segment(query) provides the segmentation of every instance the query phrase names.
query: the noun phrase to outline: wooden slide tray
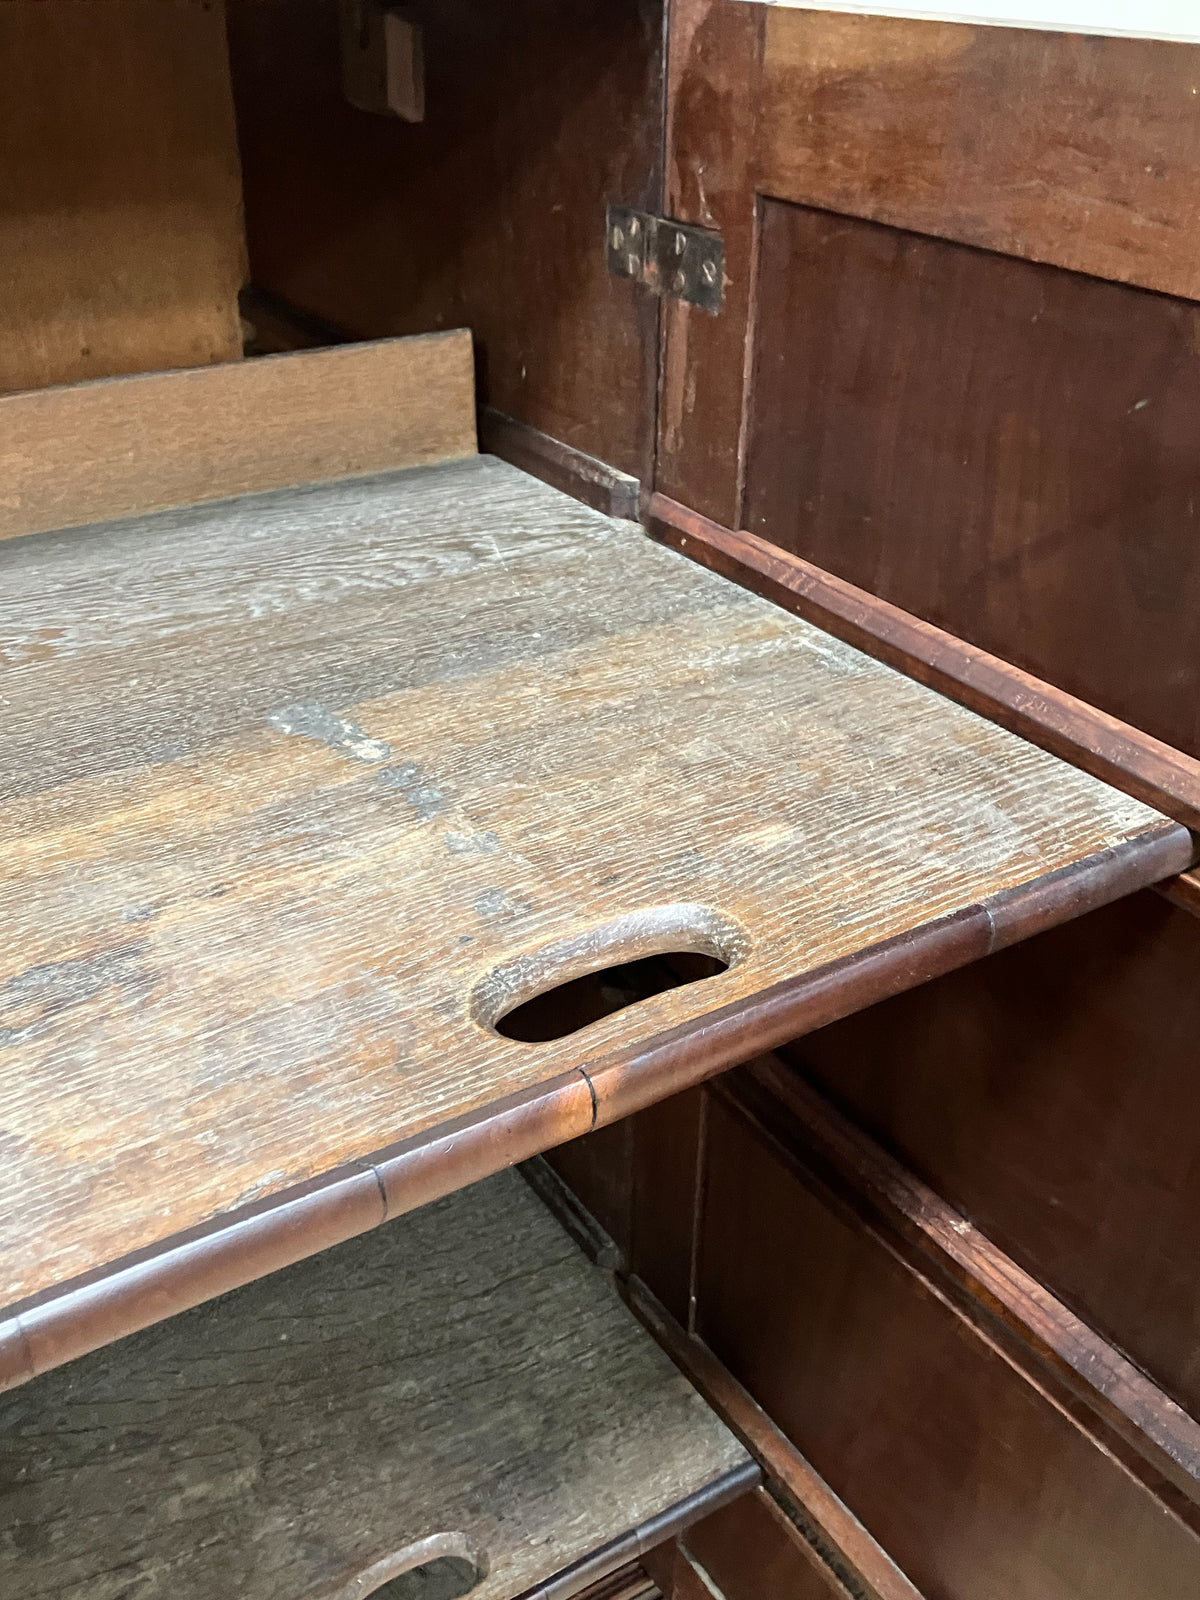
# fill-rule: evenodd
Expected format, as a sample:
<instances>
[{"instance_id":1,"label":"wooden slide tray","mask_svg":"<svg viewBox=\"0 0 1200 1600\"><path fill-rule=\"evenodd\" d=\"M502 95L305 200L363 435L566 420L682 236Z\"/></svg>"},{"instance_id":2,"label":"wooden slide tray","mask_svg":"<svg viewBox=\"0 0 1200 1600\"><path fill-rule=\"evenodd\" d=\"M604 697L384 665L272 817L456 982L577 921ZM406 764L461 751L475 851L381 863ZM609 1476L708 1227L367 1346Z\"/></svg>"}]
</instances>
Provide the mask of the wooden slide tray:
<instances>
[{"instance_id":1,"label":"wooden slide tray","mask_svg":"<svg viewBox=\"0 0 1200 1600\"><path fill-rule=\"evenodd\" d=\"M400 1220L37 1380L0 1403L0 1593L15 1600L359 1600L419 1563L443 1564L384 1590L390 1600L434 1600L447 1565L460 1563L455 1595L479 1573L472 1600L507 1600L560 1577L554 1594L571 1594L758 1481L748 1454L622 1304L610 1277L588 1263L520 1176L503 1173Z\"/></svg>"},{"instance_id":2,"label":"wooden slide tray","mask_svg":"<svg viewBox=\"0 0 1200 1600\"><path fill-rule=\"evenodd\" d=\"M852 1010L1189 865L1194 851L1186 829L795 617L493 458L472 458L0 542L0 1307L0 1375L10 1384L274 1269ZM728 971L638 1003L561 1040L533 1045L498 1036L492 1024L509 1007L559 981L631 957L685 949L720 956Z\"/></svg>"}]
</instances>

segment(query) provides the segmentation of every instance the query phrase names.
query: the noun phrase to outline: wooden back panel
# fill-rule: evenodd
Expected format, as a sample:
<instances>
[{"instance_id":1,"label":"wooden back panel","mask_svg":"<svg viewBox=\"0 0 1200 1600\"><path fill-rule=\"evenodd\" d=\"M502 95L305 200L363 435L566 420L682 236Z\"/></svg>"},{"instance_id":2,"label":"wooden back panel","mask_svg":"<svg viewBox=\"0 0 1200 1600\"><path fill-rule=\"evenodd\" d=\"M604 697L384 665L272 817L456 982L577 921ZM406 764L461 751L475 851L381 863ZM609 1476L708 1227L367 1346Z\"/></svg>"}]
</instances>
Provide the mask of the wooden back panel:
<instances>
[{"instance_id":1,"label":"wooden back panel","mask_svg":"<svg viewBox=\"0 0 1200 1600\"><path fill-rule=\"evenodd\" d=\"M753 413L748 452L745 523L749 530L1015 664L1192 755L1200 754L1200 461L1194 443L1200 407L1200 305L809 208L766 202L763 209Z\"/></svg>"},{"instance_id":2,"label":"wooden back panel","mask_svg":"<svg viewBox=\"0 0 1200 1600\"><path fill-rule=\"evenodd\" d=\"M465 331L293 354L193 371L159 373L0 398L0 539L249 493L466 457L476 452L471 336Z\"/></svg>"},{"instance_id":3,"label":"wooden back panel","mask_svg":"<svg viewBox=\"0 0 1200 1600\"><path fill-rule=\"evenodd\" d=\"M1173 293L1200 298L1200 201L1194 175L1200 159L1200 118L1196 113L1200 52L1189 44L802 11L771 10L767 13L761 109L760 191Z\"/></svg>"},{"instance_id":4,"label":"wooden back panel","mask_svg":"<svg viewBox=\"0 0 1200 1600\"><path fill-rule=\"evenodd\" d=\"M478 341L481 393L498 410L641 479L651 473L659 302L639 285L608 273L603 245L606 203L655 209L659 200L661 141L662 0L442 0L423 8L427 115L420 125L357 111L344 100L339 69L337 0L233 0L229 7L232 69L242 151L251 273L254 283L362 338L468 324Z\"/></svg>"},{"instance_id":5,"label":"wooden back panel","mask_svg":"<svg viewBox=\"0 0 1200 1600\"><path fill-rule=\"evenodd\" d=\"M241 184L226 42L224 0L104 0L40 0L39 4L0 3L0 54L5 78L0 103L0 392L166 367L189 367L241 357L237 296L245 266Z\"/></svg>"}]
</instances>

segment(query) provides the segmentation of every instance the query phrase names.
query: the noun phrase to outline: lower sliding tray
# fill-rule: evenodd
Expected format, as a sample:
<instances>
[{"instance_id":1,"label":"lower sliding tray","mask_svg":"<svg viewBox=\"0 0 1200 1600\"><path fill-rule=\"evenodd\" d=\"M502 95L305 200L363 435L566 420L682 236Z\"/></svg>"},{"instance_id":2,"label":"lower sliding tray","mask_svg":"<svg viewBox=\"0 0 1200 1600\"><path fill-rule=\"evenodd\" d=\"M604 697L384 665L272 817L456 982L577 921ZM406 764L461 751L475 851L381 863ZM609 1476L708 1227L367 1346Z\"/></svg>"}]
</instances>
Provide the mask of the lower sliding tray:
<instances>
[{"instance_id":1,"label":"lower sliding tray","mask_svg":"<svg viewBox=\"0 0 1200 1600\"><path fill-rule=\"evenodd\" d=\"M396 1600L572 1595L757 1480L746 1452L623 1307L607 1275L589 1264L519 1176L508 1172L30 1383L0 1406L0 1593L7 1600L361 1600L372 1593Z\"/></svg>"}]
</instances>

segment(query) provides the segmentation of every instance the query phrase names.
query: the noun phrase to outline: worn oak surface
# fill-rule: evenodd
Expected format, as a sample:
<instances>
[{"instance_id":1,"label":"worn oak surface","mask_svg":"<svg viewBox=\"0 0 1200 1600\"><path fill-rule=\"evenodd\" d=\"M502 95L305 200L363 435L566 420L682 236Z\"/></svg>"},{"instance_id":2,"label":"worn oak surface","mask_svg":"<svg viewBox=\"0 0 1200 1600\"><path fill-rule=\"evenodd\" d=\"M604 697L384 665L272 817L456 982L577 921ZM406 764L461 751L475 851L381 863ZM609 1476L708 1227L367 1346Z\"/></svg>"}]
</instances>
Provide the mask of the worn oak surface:
<instances>
[{"instance_id":1,"label":"worn oak surface","mask_svg":"<svg viewBox=\"0 0 1200 1600\"><path fill-rule=\"evenodd\" d=\"M609 1077L654 1037L726 1012L774 985L965 909L988 921L997 896L1101 852L1133 864L1110 894L1185 866L1192 850L1185 830L793 617L491 458L299 490L0 544L0 637L4 654L0 917L1 1298L10 1303L602 1057ZM529 1045L497 1037L488 1023L527 995L600 964L668 949L716 950L732 963L728 973L641 1002L561 1041ZM739 1058L735 1029L708 1070Z\"/></svg>"},{"instance_id":2,"label":"worn oak surface","mask_svg":"<svg viewBox=\"0 0 1200 1600\"><path fill-rule=\"evenodd\" d=\"M188 372L161 372L0 397L0 539L237 495L412 466L476 453L471 335L460 331L291 354Z\"/></svg>"},{"instance_id":3,"label":"worn oak surface","mask_svg":"<svg viewBox=\"0 0 1200 1600\"><path fill-rule=\"evenodd\" d=\"M289 1270L132 1338L25 1387L0 1407L0 1589L7 1600L215 1600L356 1600L405 1563L401 1552L455 1555L487 1570L473 1600L507 1600L750 1465L746 1452L622 1305L608 1276L589 1265L518 1175L505 1173Z\"/></svg>"},{"instance_id":4,"label":"worn oak surface","mask_svg":"<svg viewBox=\"0 0 1200 1600\"><path fill-rule=\"evenodd\" d=\"M107 0L103 5L87 0L0 0L0 54L4 85L0 100L0 392L165 367L191 367L241 358L237 292L246 274L241 185L222 0Z\"/></svg>"}]
</instances>

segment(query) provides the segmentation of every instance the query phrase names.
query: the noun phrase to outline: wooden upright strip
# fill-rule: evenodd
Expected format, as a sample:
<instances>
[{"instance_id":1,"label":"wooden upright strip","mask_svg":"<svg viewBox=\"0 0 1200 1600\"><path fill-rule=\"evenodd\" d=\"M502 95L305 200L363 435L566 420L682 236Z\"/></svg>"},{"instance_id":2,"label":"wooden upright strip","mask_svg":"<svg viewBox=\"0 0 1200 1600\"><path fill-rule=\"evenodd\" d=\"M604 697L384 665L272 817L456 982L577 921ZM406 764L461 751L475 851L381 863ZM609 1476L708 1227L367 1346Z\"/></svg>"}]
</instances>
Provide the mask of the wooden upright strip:
<instances>
[{"instance_id":1,"label":"wooden upright strip","mask_svg":"<svg viewBox=\"0 0 1200 1600\"><path fill-rule=\"evenodd\" d=\"M888 1155L778 1058L767 1054L736 1073L730 1097L775 1134L787 1123L787 1147L801 1151L805 1166L817 1173L921 1272L927 1273L968 1319L1071 1410L1073 1398L1087 1408L1089 1426L1109 1435L1108 1448L1167 1499L1194 1529L1200 1521L1200 1424L1127 1358L901 1164Z\"/></svg>"},{"instance_id":2,"label":"wooden upright strip","mask_svg":"<svg viewBox=\"0 0 1200 1600\"><path fill-rule=\"evenodd\" d=\"M729 577L871 655L1195 829L1200 828L1200 762L1014 666L749 533L725 529L659 494L651 499L649 525L654 536L711 569Z\"/></svg>"},{"instance_id":3,"label":"wooden upright strip","mask_svg":"<svg viewBox=\"0 0 1200 1600\"><path fill-rule=\"evenodd\" d=\"M1200 874L1193 871L1181 875L1162 884L1159 889L1169 901L1194 916L1200 918Z\"/></svg>"},{"instance_id":4,"label":"wooden upright strip","mask_svg":"<svg viewBox=\"0 0 1200 1600\"><path fill-rule=\"evenodd\" d=\"M0 539L244 494L463 458L476 454L471 334L461 331L284 355L190 371L163 372L13 395L0 399Z\"/></svg>"},{"instance_id":5,"label":"wooden upright strip","mask_svg":"<svg viewBox=\"0 0 1200 1600\"><path fill-rule=\"evenodd\" d=\"M699 1338L688 1335L635 1276L626 1287L631 1308L701 1395L714 1407L763 1468L769 1479L780 1488L796 1523L817 1552L848 1590L866 1600L924 1600L918 1591L799 1450Z\"/></svg>"}]
</instances>

